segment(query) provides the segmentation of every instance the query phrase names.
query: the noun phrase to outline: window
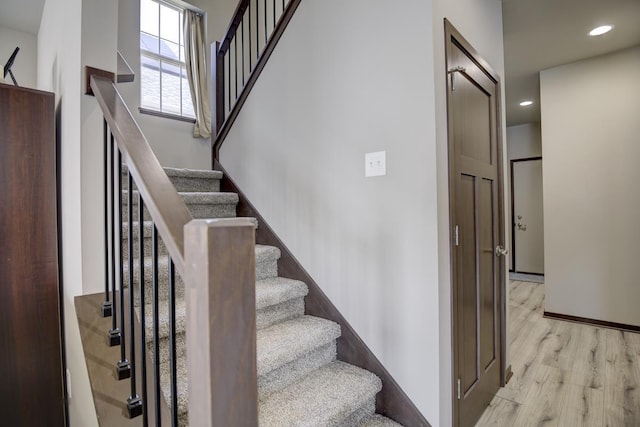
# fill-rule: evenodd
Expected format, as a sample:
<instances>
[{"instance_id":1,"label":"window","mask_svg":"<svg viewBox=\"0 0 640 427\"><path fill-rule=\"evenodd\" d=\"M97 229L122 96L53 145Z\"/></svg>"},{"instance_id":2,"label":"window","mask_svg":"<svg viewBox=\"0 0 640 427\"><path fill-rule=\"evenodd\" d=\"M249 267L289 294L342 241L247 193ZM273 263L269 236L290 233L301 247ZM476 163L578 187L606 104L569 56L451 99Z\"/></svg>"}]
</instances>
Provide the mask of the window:
<instances>
[{"instance_id":1,"label":"window","mask_svg":"<svg viewBox=\"0 0 640 427\"><path fill-rule=\"evenodd\" d=\"M168 3L156 0L140 0L140 18L141 90L141 108L171 115L189 118L195 117L185 65L183 25L183 9Z\"/></svg>"}]
</instances>

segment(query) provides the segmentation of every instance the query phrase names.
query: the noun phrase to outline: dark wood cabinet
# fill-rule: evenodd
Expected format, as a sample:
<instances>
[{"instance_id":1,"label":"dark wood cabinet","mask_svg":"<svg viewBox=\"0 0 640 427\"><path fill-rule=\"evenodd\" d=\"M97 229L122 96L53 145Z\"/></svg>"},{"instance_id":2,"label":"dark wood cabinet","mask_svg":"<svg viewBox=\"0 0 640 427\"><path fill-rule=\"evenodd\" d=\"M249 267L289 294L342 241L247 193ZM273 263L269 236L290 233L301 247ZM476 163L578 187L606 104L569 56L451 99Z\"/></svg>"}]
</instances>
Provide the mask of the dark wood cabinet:
<instances>
[{"instance_id":1,"label":"dark wood cabinet","mask_svg":"<svg viewBox=\"0 0 640 427\"><path fill-rule=\"evenodd\" d=\"M65 422L59 293L56 176L56 150L54 124L54 94L0 84L0 406L2 413L0 424L10 426L63 426Z\"/></svg>"}]
</instances>

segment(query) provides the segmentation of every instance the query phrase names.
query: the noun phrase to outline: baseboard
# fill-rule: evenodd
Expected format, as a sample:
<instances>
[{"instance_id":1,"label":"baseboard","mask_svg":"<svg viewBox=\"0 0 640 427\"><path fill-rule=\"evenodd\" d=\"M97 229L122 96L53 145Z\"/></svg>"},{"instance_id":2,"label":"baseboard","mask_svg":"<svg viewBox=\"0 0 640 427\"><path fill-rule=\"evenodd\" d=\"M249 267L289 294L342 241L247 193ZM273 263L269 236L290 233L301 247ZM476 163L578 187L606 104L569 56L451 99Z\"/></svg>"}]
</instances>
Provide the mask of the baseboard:
<instances>
[{"instance_id":1,"label":"baseboard","mask_svg":"<svg viewBox=\"0 0 640 427\"><path fill-rule=\"evenodd\" d=\"M510 380L513 376L512 367L513 366L509 365L506 370L505 375L505 382L503 386L505 386Z\"/></svg>"},{"instance_id":2,"label":"baseboard","mask_svg":"<svg viewBox=\"0 0 640 427\"><path fill-rule=\"evenodd\" d=\"M627 331L629 332L640 333L640 326L619 323L600 320L576 316L556 313L544 311L543 317L553 319L568 321L583 324Z\"/></svg>"},{"instance_id":3,"label":"baseboard","mask_svg":"<svg viewBox=\"0 0 640 427\"><path fill-rule=\"evenodd\" d=\"M376 400L376 412L388 417L405 426L418 427L430 427L428 422L386 369L367 346L316 283L296 259L235 183L219 162L214 160L214 169L222 171L224 175L221 184L221 191L238 193L239 201L237 208L237 217L253 217L257 219L259 225L256 231L256 243L274 246L280 248L281 256L278 265L279 274L285 277L302 281L306 283L309 289L309 293L305 300L307 314L331 320L341 325L342 335L337 342L338 359L370 371L378 376L382 381L383 387Z\"/></svg>"}]
</instances>

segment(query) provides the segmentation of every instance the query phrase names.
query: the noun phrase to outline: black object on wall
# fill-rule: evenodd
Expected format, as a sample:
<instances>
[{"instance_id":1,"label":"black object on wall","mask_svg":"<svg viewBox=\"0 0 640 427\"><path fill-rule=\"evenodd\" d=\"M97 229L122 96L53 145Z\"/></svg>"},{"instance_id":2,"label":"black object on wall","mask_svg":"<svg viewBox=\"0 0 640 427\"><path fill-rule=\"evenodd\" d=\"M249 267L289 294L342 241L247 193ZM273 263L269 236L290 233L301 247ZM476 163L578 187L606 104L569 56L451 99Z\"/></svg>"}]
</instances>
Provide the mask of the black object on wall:
<instances>
[{"instance_id":1,"label":"black object on wall","mask_svg":"<svg viewBox=\"0 0 640 427\"><path fill-rule=\"evenodd\" d=\"M7 62L4 67L3 78L6 78L6 75L9 74L15 86L19 86L11 70L12 67L16 57L20 49L19 47L16 47L12 54Z\"/></svg>"}]
</instances>

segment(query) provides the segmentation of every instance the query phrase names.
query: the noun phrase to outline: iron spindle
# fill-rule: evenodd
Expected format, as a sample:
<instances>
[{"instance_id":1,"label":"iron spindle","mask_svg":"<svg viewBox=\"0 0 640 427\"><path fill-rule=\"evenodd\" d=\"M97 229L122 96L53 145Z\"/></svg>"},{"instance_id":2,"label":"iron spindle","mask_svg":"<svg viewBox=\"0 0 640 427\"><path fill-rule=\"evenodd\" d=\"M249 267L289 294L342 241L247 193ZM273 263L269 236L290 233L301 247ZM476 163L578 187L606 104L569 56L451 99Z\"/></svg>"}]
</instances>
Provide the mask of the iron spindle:
<instances>
[{"instance_id":1,"label":"iron spindle","mask_svg":"<svg viewBox=\"0 0 640 427\"><path fill-rule=\"evenodd\" d=\"M116 144L115 150L117 167L118 185L117 204L114 198L114 202L117 206L118 212L118 262L119 268L120 324L120 330L121 336L120 343L121 355L117 365L116 371L118 380L130 378L131 374L131 367L130 363L126 358L126 334L124 298L124 269L122 231L123 216L122 211L123 206L122 199L123 194L122 175L122 165L121 152Z\"/></svg>"},{"instance_id":2,"label":"iron spindle","mask_svg":"<svg viewBox=\"0 0 640 427\"><path fill-rule=\"evenodd\" d=\"M138 215L139 237L139 299L141 331L140 332L141 339L140 344L141 376L143 426L148 427L147 396L148 398L147 383L146 342L145 286L144 252L144 219L143 215L144 207L144 203L141 194L138 192Z\"/></svg>"},{"instance_id":3,"label":"iron spindle","mask_svg":"<svg viewBox=\"0 0 640 427\"><path fill-rule=\"evenodd\" d=\"M133 267L134 269L133 248L133 185L131 173L129 171L127 174L127 204L128 208L127 213L128 235L128 267L129 275L128 279L129 291L129 300L130 340L130 348L131 378L130 382L131 388L131 393L127 401L127 407L129 418L133 418L142 414L142 402L136 390L136 378L135 329L135 319L134 294L135 292Z\"/></svg>"},{"instance_id":4,"label":"iron spindle","mask_svg":"<svg viewBox=\"0 0 640 427\"><path fill-rule=\"evenodd\" d=\"M152 234L152 283L153 323L153 349L154 371L154 397L156 424L159 427L161 426L161 406L160 401L161 395L160 372L159 336L159 321L158 298L158 243L157 228L153 223Z\"/></svg>"},{"instance_id":5,"label":"iron spindle","mask_svg":"<svg viewBox=\"0 0 640 427\"><path fill-rule=\"evenodd\" d=\"M177 385L177 369L176 346L175 303L176 305L175 290L175 266L170 256L169 258L168 268L169 286L169 301L170 345L171 392L172 406L172 426L177 427L178 423Z\"/></svg>"},{"instance_id":6,"label":"iron spindle","mask_svg":"<svg viewBox=\"0 0 640 427\"><path fill-rule=\"evenodd\" d=\"M248 15L248 28L249 50L249 70L251 73L252 69L252 41L251 28L252 20L251 5L251 1L249 1L248 10L249 8Z\"/></svg>"},{"instance_id":7,"label":"iron spindle","mask_svg":"<svg viewBox=\"0 0 640 427\"><path fill-rule=\"evenodd\" d=\"M234 38L234 49L235 53L234 58L235 65L234 69L235 81L235 100L237 100L238 96L238 72L237 70L238 66L238 62L237 55L238 57L237 29Z\"/></svg>"},{"instance_id":8,"label":"iron spindle","mask_svg":"<svg viewBox=\"0 0 640 427\"><path fill-rule=\"evenodd\" d=\"M245 43L244 24L244 16L241 22L241 27L242 42L241 46L242 62L242 85L244 88L245 80Z\"/></svg>"},{"instance_id":9,"label":"iron spindle","mask_svg":"<svg viewBox=\"0 0 640 427\"><path fill-rule=\"evenodd\" d=\"M103 119L104 130L103 135L104 151L103 155L104 185L104 242L105 264L105 299L102 305L101 313L103 317L108 317L112 315L112 304L110 300L109 287L109 260L108 255L109 243L108 220L108 141L108 127L106 119Z\"/></svg>"},{"instance_id":10,"label":"iron spindle","mask_svg":"<svg viewBox=\"0 0 640 427\"><path fill-rule=\"evenodd\" d=\"M116 278L115 261L115 236L114 232L115 226L115 207L114 160L115 155L114 148L114 136L110 132L110 186L109 190L110 208L110 249L109 251L110 259L112 302L112 328L108 334L108 342L109 346L115 346L120 344L121 340L121 334L117 326L116 295Z\"/></svg>"}]
</instances>

